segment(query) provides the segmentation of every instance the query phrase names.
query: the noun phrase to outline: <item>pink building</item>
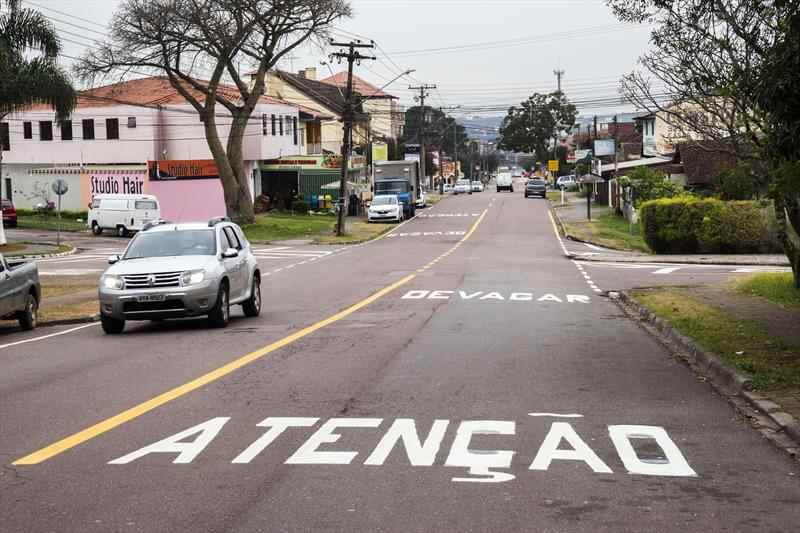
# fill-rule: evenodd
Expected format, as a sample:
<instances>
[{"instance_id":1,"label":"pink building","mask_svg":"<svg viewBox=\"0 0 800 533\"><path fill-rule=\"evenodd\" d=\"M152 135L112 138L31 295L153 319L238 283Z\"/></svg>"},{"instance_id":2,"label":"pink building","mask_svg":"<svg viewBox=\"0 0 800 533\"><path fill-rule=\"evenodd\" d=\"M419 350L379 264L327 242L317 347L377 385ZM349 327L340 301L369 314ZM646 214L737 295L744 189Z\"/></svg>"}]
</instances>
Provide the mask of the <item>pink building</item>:
<instances>
[{"instance_id":1,"label":"pink building","mask_svg":"<svg viewBox=\"0 0 800 533\"><path fill-rule=\"evenodd\" d=\"M60 124L55 122L52 108L40 105L26 111L9 115L4 120L2 129L8 128L8 144L3 147L2 194L24 209L46 201L51 182L60 176L74 183L62 200L64 209L84 210L87 204L86 191L133 187L161 197L162 213L174 220L199 220L226 213L218 176L186 173L175 175L141 173L141 182L131 183L130 168L147 169L150 162L163 162L162 168L170 166L170 162L182 161L216 169L197 113L164 77L149 77L96 88L80 93L78 105L70 120ZM312 112L277 99L263 95L246 129L243 149L246 169L251 173L251 195L260 194L259 161L290 155L305 155L302 131L305 121L317 119ZM222 143L226 144L231 122L224 117L218 118L218 129ZM234 97L239 93L234 87L225 87L226 97ZM93 175L92 168L104 170L102 175ZM218 113L227 115L227 110L219 105ZM57 169L65 169L62 176Z\"/></svg>"}]
</instances>

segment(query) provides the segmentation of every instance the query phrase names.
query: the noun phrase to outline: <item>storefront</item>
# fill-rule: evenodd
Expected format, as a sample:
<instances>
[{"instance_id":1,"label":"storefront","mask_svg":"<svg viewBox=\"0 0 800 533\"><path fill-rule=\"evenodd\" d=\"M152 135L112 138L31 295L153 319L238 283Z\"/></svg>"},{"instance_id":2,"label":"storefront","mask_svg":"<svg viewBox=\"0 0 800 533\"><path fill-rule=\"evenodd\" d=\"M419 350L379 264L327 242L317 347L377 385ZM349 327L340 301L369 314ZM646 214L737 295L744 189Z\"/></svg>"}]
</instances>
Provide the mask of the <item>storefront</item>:
<instances>
[{"instance_id":1,"label":"storefront","mask_svg":"<svg viewBox=\"0 0 800 533\"><path fill-rule=\"evenodd\" d=\"M46 205L51 202L56 203L56 196L52 190L52 183L58 179L63 179L68 184L68 191L62 198L62 209L81 211L88 210L92 197L98 194L151 194L146 166L142 165L111 165L97 166L87 165L82 167L77 166L31 169L25 192L17 191L17 198L23 197L27 202L18 202L18 206L34 208L38 205Z\"/></svg>"},{"instance_id":2,"label":"storefront","mask_svg":"<svg viewBox=\"0 0 800 533\"><path fill-rule=\"evenodd\" d=\"M320 204L318 199L328 197L333 203L339 198L339 190L330 188L330 184L339 180L341 175L341 155L312 155L310 156L288 156L278 159L262 161L260 166L261 176L261 193L269 196L271 205L287 209L296 195L306 200L315 210ZM354 191L359 195L365 190L370 190L366 172L366 160L364 156L355 155L350 162L348 176L348 194Z\"/></svg>"}]
</instances>

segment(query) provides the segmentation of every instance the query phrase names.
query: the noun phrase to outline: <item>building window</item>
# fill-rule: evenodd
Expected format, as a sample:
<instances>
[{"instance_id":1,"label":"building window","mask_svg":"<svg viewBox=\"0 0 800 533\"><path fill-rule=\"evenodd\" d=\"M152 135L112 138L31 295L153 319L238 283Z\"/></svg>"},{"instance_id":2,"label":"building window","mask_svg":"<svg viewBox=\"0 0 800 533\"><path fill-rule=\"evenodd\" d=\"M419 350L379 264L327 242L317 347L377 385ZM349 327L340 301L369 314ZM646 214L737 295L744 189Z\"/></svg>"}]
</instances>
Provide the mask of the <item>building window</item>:
<instances>
[{"instance_id":1,"label":"building window","mask_svg":"<svg viewBox=\"0 0 800 533\"><path fill-rule=\"evenodd\" d=\"M298 125L298 121L297 117L292 117L292 121L293 137L294 145L298 145L298 133L297 129Z\"/></svg>"},{"instance_id":2,"label":"building window","mask_svg":"<svg viewBox=\"0 0 800 533\"><path fill-rule=\"evenodd\" d=\"M32 139L32 122L26 121L27 122L23 122L23 135L24 139Z\"/></svg>"},{"instance_id":3,"label":"building window","mask_svg":"<svg viewBox=\"0 0 800 533\"><path fill-rule=\"evenodd\" d=\"M53 140L53 127L52 121L39 121L40 135L40 140L45 141L49 141Z\"/></svg>"},{"instance_id":4,"label":"building window","mask_svg":"<svg viewBox=\"0 0 800 533\"><path fill-rule=\"evenodd\" d=\"M136 128L137 124L137 121L135 116L131 117L127 117L127 127L133 129L131 128Z\"/></svg>"},{"instance_id":5,"label":"building window","mask_svg":"<svg viewBox=\"0 0 800 533\"><path fill-rule=\"evenodd\" d=\"M267 114L263 114L261 115L262 127L262 135L266 136L267 134L268 136L268 119Z\"/></svg>"},{"instance_id":6,"label":"building window","mask_svg":"<svg viewBox=\"0 0 800 533\"><path fill-rule=\"evenodd\" d=\"M91 140L95 139L94 119L83 119L82 122L82 130L83 134L82 136L84 140Z\"/></svg>"},{"instance_id":7,"label":"building window","mask_svg":"<svg viewBox=\"0 0 800 533\"><path fill-rule=\"evenodd\" d=\"M279 116L281 117L278 117L279 131L279 133L282 137L284 134L284 129L283 116Z\"/></svg>"},{"instance_id":8,"label":"building window","mask_svg":"<svg viewBox=\"0 0 800 533\"><path fill-rule=\"evenodd\" d=\"M64 121L60 124L61 134L61 139L64 141L69 141L73 140L73 125L71 120L66 120L68 121Z\"/></svg>"},{"instance_id":9,"label":"building window","mask_svg":"<svg viewBox=\"0 0 800 533\"><path fill-rule=\"evenodd\" d=\"M273 113L273 115L271 115L271 132L274 137L276 134L276 117Z\"/></svg>"},{"instance_id":10,"label":"building window","mask_svg":"<svg viewBox=\"0 0 800 533\"><path fill-rule=\"evenodd\" d=\"M0 124L0 144L2 148L2 151L10 151L10 134L9 125L6 121Z\"/></svg>"},{"instance_id":11,"label":"building window","mask_svg":"<svg viewBox=\"0 0 800 533\"><path fill-rule=\"evenodd\" d=\"M106 125L107 139L111 140L115 139L119 139L119 119L113 118L109 119L106 119Z\"/></svg>"}]
</instances>

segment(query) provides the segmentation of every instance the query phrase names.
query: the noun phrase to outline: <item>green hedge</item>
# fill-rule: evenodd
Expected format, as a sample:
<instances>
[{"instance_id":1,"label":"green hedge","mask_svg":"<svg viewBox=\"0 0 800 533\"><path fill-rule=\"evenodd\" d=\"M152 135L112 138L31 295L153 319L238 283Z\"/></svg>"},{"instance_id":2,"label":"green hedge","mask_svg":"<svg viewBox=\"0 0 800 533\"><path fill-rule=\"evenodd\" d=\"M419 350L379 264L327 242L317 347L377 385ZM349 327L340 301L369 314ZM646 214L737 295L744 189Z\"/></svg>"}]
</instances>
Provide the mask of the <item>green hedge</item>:
<instances>
[{"instance_id":1,"label":"green hedge","mask_svg":"<svg viewBox=\"0 0 800 533\"><path fill-rule=\"evenodd\" d=\"M781 253L782 249L778 240L773 207L768 203L749 201L728 202L715 199L703 199L683 196L674 198L653 200L643 203L640 209L640 221L644 239L648 246L657 253Z\"/></svg>"},{"instance_id":2,"label":"green hedge","mask_svg":"<svg viewBox=\"0 0 800 533\"><path fill-rule=\"evenodd\" d=\"M62 210L61 212L62 218L76 219L80 218L83 220L87 220L88 216L88 211L84 211ZM17 216L34 216L39 215L39 212L33 209L17 208ZM55 218L57 217L57 211L53 210L48 212L45 216Z\"/></svg>"}]
</instances>

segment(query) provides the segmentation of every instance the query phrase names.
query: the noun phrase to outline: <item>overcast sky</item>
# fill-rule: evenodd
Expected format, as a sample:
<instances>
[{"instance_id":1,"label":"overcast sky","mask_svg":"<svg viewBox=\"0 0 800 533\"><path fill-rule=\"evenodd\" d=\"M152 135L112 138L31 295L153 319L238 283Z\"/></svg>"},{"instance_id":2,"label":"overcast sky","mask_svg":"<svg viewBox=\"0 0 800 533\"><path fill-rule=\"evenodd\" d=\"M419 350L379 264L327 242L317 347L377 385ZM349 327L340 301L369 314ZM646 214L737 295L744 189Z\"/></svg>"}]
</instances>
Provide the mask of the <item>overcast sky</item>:
<instances>
[{"instance_id":1,"label":"overcast sky","mask_svg":"<svg viewBox=\"0 0 800 533\"><path fill-rule=\"evenodd\" d=\"M375 40L379 47L374 53L380 61L366 62L355 70L358 75L380 88L404 69L415 69L412 80L403 77L385 90L400 97L403 105L413 104L408 84L420 82L436 84L439 88L431 94L430 105L462 105L466 109L484 106L501 108L517 103L534 91L544 92L556 89L555 69L564 69L563 87L567 96L576 101L584 114L603 113L618 108L593 105L590 100L615 96L619 77L635 68L637 59L648 47L648 27L619 24L602 0L351 0L355 16L336 24L335 38L342 40L355 34ZM80 55L88 41L102 36L87 30L102 31L121 0L33 0L28 4L48 7L41 11L53 19L65 40L65 52L70 55ZM320 77L330 74L329 67L320 65L330 50L325 51L305 46L292 58L282 62L281 69L297 71L307 66L317 66ZM333 64L334 73L344 67Z\"/></svg>"}]
</instances>

